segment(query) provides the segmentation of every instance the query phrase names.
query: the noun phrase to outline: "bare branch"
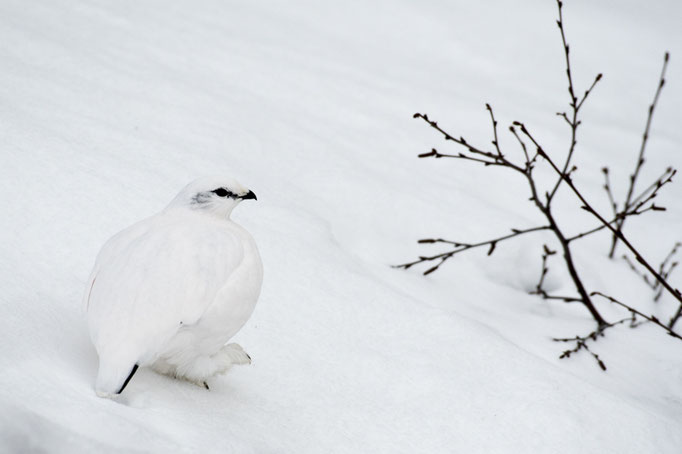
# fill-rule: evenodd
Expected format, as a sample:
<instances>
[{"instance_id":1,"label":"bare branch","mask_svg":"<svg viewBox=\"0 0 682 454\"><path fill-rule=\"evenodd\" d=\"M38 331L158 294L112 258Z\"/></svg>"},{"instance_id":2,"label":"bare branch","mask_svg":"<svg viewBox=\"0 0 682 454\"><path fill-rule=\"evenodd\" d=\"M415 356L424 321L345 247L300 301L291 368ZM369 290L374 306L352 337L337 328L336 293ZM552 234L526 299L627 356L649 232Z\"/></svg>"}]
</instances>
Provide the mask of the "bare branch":
<instances>
[{"instance_id":1,"label":"bare branch","mask_svg":"<svg viewBox=\"0 0 682 454\"><path fill-rule=\"evenodd\" d=\"M619 210L611 185L608 168L604 168L604 186L614 216L609 222L593 208L573 183L572 177L577 168L571 163L577 144L577 130L581 123L579 116L580 110L602 77L599 73L581 97L576 96L570 60L570 51L565 34L561 1L557 0L558 10L558 20L566 66L569 97L569 111L556 113L570 126L571 136L567 154L560 164L554 162L524 124L515 120L509 128L521 148L525 162L521 165L517 165L506 158L500 145L497 128L498 124L491 106L486 104L492 125L492 152L470 144L462 137L455 137L447 132L425 114L415 113L414 118L420 118L442 135L446 141L451 141L464 149L456 154L441 153L434 148L429 152L420 154L419 158L451 158L471 161L488 166L499 166L515 170L524 176L530 191L529 199L543 215L547 225L522 230L512 229L513 233L477 243L466 243L438 238L421 239L419 243L440 243L452 246L451 250L428 256L421 256L415 261L395 266L404 270L423 263L430 263L431 267L424 271L425 275L435 272L444 263L458 253L474 248L487 247L487 254L492 255L498 243L523 234L541 230L550 230L558 242L561 257L575 287L577 296L550 295L544 288L545 280L549 269L548 265L549 257L558 253L544 246L543 250L541 275L533 293L547 300L558 300L568 303L579 302L588 310L598 327L586 336L553 339L558 342L576 342L572 349L564 351L561 357L565 358L581 350L589 352L604 371L606 366L599 356L591 350L588 344L603 336L606 329L629 321L631 327L638 326L637 316L665 328L654 316L647 316L612 298L597 292L589 293L582 281L572 255L571 242L605 229L611 232L615 240L622 241L635 256L636 260L654 277L654 281L641 274L647 283L652 283L652 288L665 289L680 301L680 308L670 321L668 330L678 337L672 330L673 324L682 317L682 294L667 283L667 278L677 265L670 254L656 272L621 232L626 217L640 215L649 211L661 211L666 209L654 203L659 190L671 181L676 172L671 167L638 195L634 197L634 185L643 162L643 156L654 108L664 82L663 77L668 60L666 56L659 86L650 109L637 167L631 178L631 184L626 201ZM568 185L581 202L581 208L589 212L599 220L600 225L568 238L554 216L552 202L559 188L564 183ZM601 315L590 298L596 295L603 296L629 310L631 316L609 324ZM556 182L547 191L534 179L533 170L540 157L546 161L558 175Z\"/></svg>"},{"instance_id":2,"label":"bare branch","mask_svg":"<svg viewBox=\"0 0 682 454\"><path fill-rule=\"evenodd\" d=\"M622 258L628 265L631 270L640 277L644 281L646 285L653 289L654 289L659 285L658 281L651 282L647 275L647 274L640 272L635 265L629 258L625 253Z\"/></svg>"},{"instance_id":3,"label":"bare branch","mask_svg":"<svg viewBox=\"0 0 682 454\"><path fill-rule=\"evenodd\" d=\"M595 78L593 82L590 87L586 90L581 100L578 102L577 109L578 110L580 109L585 101L596 85L601 79L603 76L600 72Z\"/></svg>"},{"instance_id":4,"label":"bare branch","mask_svg":"<svg viewBox=\"0 0 682 454\"><path fill-rule=\"evenodd\" d=\"M655 108L658 102L659 97L665 82L665 75L670 54L666 51L663 64L654 98L648 110L647 120L642 138L639 154L634 172L630 177L630 183L624 205L624 211L628 211L633 201L633 196L635 185L641 169L645 161L644 156L649 135L650 128L652 121ZM611 247L609 253L609 257L613 258L619 238L615 233L612 237ZM616 230L621 232L626 218L622 218L617 224Z\"/></svg>"},{"instance_id":5,"label":"bare branch","mask_svg":"<svg viewBox=\"0 0 682 454\"><path fill-rule=\"evenodd\" d=\"M564 343L575 342L574 348L566 350L560 355L560 359L569 358L572 354L577 353L581 350L584 350L591 354L602 370L606 372L607 368L603 360L594 352L589 348L588 341L596 342L601 337L605 337L604 333L606 329L619 325L628 321L630 321L630 326L634 327L636 322L633 314L631 317L625 318L612 323L601 325L591 332L584 336L577 336L569 338L553 338L552 340L556 342L560 342Z\"/></svg>"},{"instance_id":6,"label":"bare branch","mask_svg":"<svg viewBox=\"0 0 682 454\"><path fill-rule=\"evenodd\" d=\"M500 158L504 158L499 146L499 143L497 131L497 122L494 116L493 111L491 107L487 102L486 105L486 109L489 111L493 128L493 130L494 138L492 142L496 149L497 153Z\"/></svg>"},{"instance_id":7,"label":"bare branch","mask_svg":"<svg viewBox=\"0 0 682 454\"><path fill-rule=\"evenodd\" d=\"M424 153L417 156L420 158L425 158L429 157L440 158L451 158L467 160L482 163L486 166L491 165L504 165L495 161L484 160L484 159L476 158L459 153L458 155L447 154L439 153L435 148L430 151L432 152Z\"/></svg>"},{"instance_id":8,"label":"bare branch","mask_svg":"<svg viewBox=\"0 0 682 454\"><path fill-rule=\"evenodd\" d=\"M681 303L676 312L670 320L667 326L671 329L673 329L676 323L682 316L682 305Z\"/></svg>"},{"instance_id":9,"label":"bare branch","mask_svg":"<svg viewBox=\"0 0 682 454\"><path fill-rule=\"evenodd\" d=\"M466 148L468 152L472 153L474 155L482 156L491 160L492 161L483 161L487 165L501 165L523 173L524 170L509 161L500 154L496 154L491 152L482 150L469 144L463 137L457 138L451 135L441 128L436 122L429 119L427 114L415 113L412 118L420 118L426 122L444 136L445 140L449 140ZM430 156L439 157L432 149L431 153L420 155L420 157L426 157ZM456 155L441 155L440 157L457 157L464 159L461 154Z\"/></svg>"},{"instance_id":10,"label":"bare branch","mask_svg":"<svg viewBox=\"0 0 682 454\"><path fill-rule=\"evenodd\" d=\"M659 321L655 316L651 315L646 315L641 312L622 302L610 296L604 294L600 292L592 292L591 295L594 296L600 296L608 300L613 303L618 305L628 310L633 314L637 315L662 328L672 337L682 340L682 336L681 336L675 332L670 328Z\"/></svg>"},{"instance_id":11,"label":"bare branch","mask_svg":"<svg viewBox=\"0 0 682 454\"><path fill-rule=\"evenodd\" d=\"M395 268L409 269L411 267L418 264L434 261L439 261L437 265L429 269L422 274L426 275L435 271L448 259L457 254L467 250L485 246L488 246L488 255L492 255L497 243L528 233L550 229L550 226L540 226L521 230L517 229L512 229L512 233L489 240L477 243L467 243L442 239L422 239L417 242L423 244L442 243L451 245L456 249L431 256L421 256L415 261L408 263L392 266Z\"/></svg>"},{"instance_id":12,"label":"bare branch","mask_svg":"<svg viewBox=\"0 0 682 454\"><path fill-rule=\"evenodd\" d=\"M679 264L679 262L672 260L682 245L682 243L678 242L673 245L671 250L660 264L658 270L659 274L667 281L669 277ZM623 255L622 257L627 263L632 271L640 277L645 283L649 287L655 292L653 300L657 302L662 295L663 289L659 281L652 281L646 273L640 272L636 265L631 261L627 255ZM668 326L672 328L680 316L673 316Z\"/></svg>"},{"instance_id":13,"label":"bare branch","mask_svg":"<svg viewBox=\"0 0 682 454\"><path fill-rule=\"evenodd\" d=\"M575 186L570 178L562 172L545 152L540 149L538 151L550 164L555 171L564 179L575 195L579 198L582 203L582 208L594 215L599 221L623 242L626 246L635 256L638 262L642 264L670 294L682 304L682 293L678 290L673 288L644 258L641 254L624 236L621 231L614 227L607 221L591 206L580 192Z\"/></svg>"},{"instance_id":14,"label":"bare branch","mask_svg":"<svg viewBox=\"0 0 682 454\"><path fill-rule=\"evenodd\" d=\"M616 213L616 216L612 219L607 222L612 225L620 219L624 217L640 215L648 211L665 211L665 208L657 206L653 204L647 207L643 207L644 203L634 206L631 211L624 213ZM607 225L601 224L600 225L589 230L583 232L567 239L567 241L571 242L590 235L605 229Z\"/></svg>"},{"instance_id":15,"label":"bare branch","mask_svg":"<svg viewBox=\"0 0 682 454\"><path fill-rule=\"evenodd\" d=\"M510 132L515 136L521 147L524 154L526 165L526 172L532 172L532 167L535 161L535 158L531 159L529 156L525 142L520 138L513 125L509 127Z\"/></svg>"},{"instance_id":16,"label":"bare branch","mask_svg":"<svg viewBox=\"0 0 682 454\"><path fill-rule=\"evenodd\" d=\"M605 364L598 355L590 349L587 343L590 340L596 341L599 336L603 336L602 332L603 328L599 327L598 330L592 332L585 337L577 336L573 338L553 338L554 341L559 342L574 342L576 343L574 348L566 350L560 355L559 359L570 358L571 354L577 353L581 350L584 350L591 354L603 371L608 370Z\"/></svg>"},{"instance_id":17,"label":"bare branch","mask_svg":"<svg viewBox=\"0 0 682 454\"><path fill-rule=\"evenodd\" d=\"M613 195L610 182L609 175L609 171L607 167L603 167L602 169L603 175L604 173L605 182L603 187L605 190L609 199L614 215L617 215L618 211L617 208L617 204Z\"/></svg>"},{"instance_id":18,"label":"bare branch","mask_svg":"<svg viewBox=\"0 0 682 454\"><path fill-rule=\"evenodd\" d=\"M671 167L670 167L665 170L661 176L656 179L653 183L646 188L637 196L631 201L630 206L634 206L638 204L643 200L648 201L655 197L657 193L661 188L667 184L672 182L672 178L676 175L677 171Z\"/></svg>"},{"instance_id":19,"label":"bare branch","mask_svg":"<svg viewBox=\"0 0 682 454\"><path fill-rule=\"evenodd\" d=\"M566 174L570 166L571 162L577 143L577 129L581 123L578 119L578 114L583 104L596 85L602 78L602 73L597 75L591 85L585 92L582 98L578 101L575 91L571 68L569 46L567 42L565 34L562 10L563 5L561 1L557 0L558 12L558 17L557 24L560 31L564 53L566 66L566 71L570 100L569 104L571 109L570 117L566 112L558 113L567 123L571 129L571 137L569 149L563 165L562 174ZM548 193L547 198L548 204L552 200L559 188L563 180L560 177L556 182L552 190Z\"/></svg>"}]
</instances>

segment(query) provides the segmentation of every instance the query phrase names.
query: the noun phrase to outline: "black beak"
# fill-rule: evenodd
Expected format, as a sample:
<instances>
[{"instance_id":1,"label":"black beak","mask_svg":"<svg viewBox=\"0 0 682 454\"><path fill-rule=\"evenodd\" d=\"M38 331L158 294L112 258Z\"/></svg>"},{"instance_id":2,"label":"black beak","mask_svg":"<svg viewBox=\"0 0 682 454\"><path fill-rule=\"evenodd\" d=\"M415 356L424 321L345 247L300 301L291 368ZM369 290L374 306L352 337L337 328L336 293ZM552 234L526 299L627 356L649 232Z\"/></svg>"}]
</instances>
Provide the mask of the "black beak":
<instances>
[{"instance_id":1,"label":"black beak","mask_svg":"<svg viewBox=\"0 0 682 454\"><path fill-rule=\"evenodd\" d=\"M243 200L250 199L257 200L256 194L252 191L248 190L250 191L244 195L239 197L239 198Z\"/></svg>"}]
</instances>

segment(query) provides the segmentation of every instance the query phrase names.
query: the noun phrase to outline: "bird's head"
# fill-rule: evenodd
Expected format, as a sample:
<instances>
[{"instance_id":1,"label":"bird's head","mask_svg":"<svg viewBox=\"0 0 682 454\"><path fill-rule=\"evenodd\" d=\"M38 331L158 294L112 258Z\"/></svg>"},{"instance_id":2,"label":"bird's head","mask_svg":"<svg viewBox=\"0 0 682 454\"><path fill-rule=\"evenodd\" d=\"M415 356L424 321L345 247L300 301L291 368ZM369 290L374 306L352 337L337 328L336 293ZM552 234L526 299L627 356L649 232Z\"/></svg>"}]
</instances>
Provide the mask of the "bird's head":
<instances>
[{"instance_id":1,"label":"bird's head","mask_svg":"<svg viewBox=\"0 0 682 454\"><path fill-rule=\"evenodd\" d=\"M228 177L203 177L192 182L180 191L166 209L181 208L195 210L219 217L223 218L227 218L235 207L243 200L251 199L256 200L256 195L251 191L233 179Z\"/></svg>"}]
</instances>

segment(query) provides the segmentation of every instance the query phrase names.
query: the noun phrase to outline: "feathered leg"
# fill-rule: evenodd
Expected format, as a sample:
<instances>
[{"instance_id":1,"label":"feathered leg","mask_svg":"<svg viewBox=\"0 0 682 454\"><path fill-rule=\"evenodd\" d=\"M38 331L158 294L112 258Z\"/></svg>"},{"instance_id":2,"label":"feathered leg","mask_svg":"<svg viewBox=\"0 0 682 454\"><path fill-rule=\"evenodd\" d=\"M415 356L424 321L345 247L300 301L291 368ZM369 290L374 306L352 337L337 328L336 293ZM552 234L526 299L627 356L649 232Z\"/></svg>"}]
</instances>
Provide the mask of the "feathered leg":
<instances>
[{"instance_id":1,"label":"feathered leg","mask_svg":"<svg viewBox=\"0 0 682 454\"><path fill-rule=\"evenodd\" d=\"M212 355L196 357L193 355L179 355L163 358L159 358L151 367L159 373L176 378L180 378L191 382L209 389L206 380L216 375L227 372L234 364L240 365L251 364L251 357L237 344L232 343L224 346L216 353Z\"/></svg>"}]
</instances>

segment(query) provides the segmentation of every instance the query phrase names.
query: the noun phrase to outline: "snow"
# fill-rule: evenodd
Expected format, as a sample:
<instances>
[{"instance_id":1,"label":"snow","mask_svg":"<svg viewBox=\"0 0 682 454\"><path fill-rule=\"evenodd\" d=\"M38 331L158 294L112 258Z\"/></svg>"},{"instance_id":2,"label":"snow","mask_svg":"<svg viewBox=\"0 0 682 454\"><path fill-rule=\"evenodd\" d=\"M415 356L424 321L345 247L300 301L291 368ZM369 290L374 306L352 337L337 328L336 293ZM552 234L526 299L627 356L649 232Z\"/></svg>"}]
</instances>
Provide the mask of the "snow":
<instances>
[{"instance_id":1,"label":"snow","mask_svg":"<svg viewBox=\"0 0 682 454\"><path fill-rule=\"evenodd\" d=\"M502 2L332 2L104 1L63 2L6 0L0 3L0 137L0 255L3 369L0 373L0 452L559 452L678 453L682 442L682 344L652 326L614 328L594 346L609 368L602 373L588 354L558 360L562 347L550 338L587 333L593 326L583 308L547 302L527 294L539 277L541 242L531 237L499 245L492 258L477 250L462 255L428 276L389 267L431 249L415 241L426 236L478 241L539 222L521 182L505 172L493 172L466 163L416 159L416 154L448 145L412 113L422 111L473 143L490 143L490 124L483 104L491 103L502 126L523 119L554 154L563 152L569 133L554 113L566 108L566 83L553 1ZM98 358L89 342L81 296L97 251L108 236L164 207L184 184L201 175L222 172L234 176L258 194L258 202L240 206L232 216L256 237L265 266L264 290L253 317L235 338L255 361L211 382L210 391L141 369L118 400L97 399L93 387ZM608 163L620 198L632 168L665 49L672 53L667 83L655 115L642 182L655 178L668 164L682 169L680 119L682 38L679 2L598 1L565 1L565 18L577 83L582 91L598 71L606 75L586 105L578 152L576 180L597 207L608 209L599 169ZM586 283L663 318L677 307L669 297L654 306L650 291L620 262L609 262L606 235L587 240L575 249ZM680 237L682 198L678 181L660 199L669 210L625 225L634 242L657 264ZM560 193L564 222L576 229L595 225L565 191ZM551 282L559 293L570 292L570 283L555 264ZM599 309L612 321L624 314L602 302ZM501 145L513 149L513 138L503 135Z\"/></svg>"}]
</instances>

